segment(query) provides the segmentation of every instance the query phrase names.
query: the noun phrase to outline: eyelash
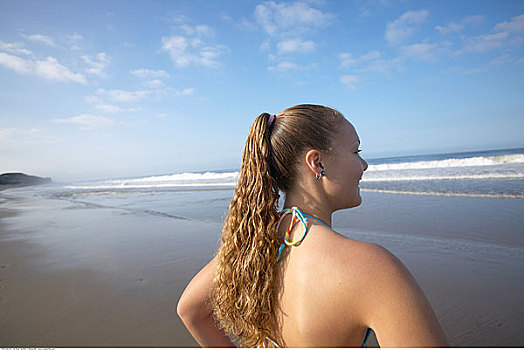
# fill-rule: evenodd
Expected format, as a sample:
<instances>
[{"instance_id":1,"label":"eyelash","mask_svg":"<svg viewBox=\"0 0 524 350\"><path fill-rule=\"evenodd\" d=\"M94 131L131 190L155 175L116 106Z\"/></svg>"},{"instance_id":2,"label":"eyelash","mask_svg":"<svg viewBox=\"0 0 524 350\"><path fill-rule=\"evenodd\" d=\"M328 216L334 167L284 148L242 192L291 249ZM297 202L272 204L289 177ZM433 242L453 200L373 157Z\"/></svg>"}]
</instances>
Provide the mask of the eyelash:
<instances>
[{"instance_id":1,"label":"eyelash","mask_svg":"<svg viewBox=\"0 0 524 350\"><path fill-rule=\"evenodd\" d=\"M354 153L358 153L357 154L363 151L360 149L359 149Z\"/></svg>"}]
</instances>

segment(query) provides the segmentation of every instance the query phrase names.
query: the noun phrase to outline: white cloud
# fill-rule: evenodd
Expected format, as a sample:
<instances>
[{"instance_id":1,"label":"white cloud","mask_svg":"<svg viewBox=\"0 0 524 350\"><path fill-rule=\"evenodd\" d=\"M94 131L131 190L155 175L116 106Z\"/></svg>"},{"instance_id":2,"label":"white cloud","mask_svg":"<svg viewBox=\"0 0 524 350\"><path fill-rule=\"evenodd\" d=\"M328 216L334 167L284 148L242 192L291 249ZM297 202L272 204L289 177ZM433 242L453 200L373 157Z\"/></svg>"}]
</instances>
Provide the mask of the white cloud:
<instances>
[{"instance_id":1,"label":"white cloud","mask_svg":"<svg viewBox=\"0 0 524 350\"><path fill-rule=\"evenodd\" d=\"M178 27L188 35L195 35L202 36L200 35L207 36L212 36L215 34L214 33L213 29L206 25L197 25L193 27L186 25L182 25Z\"/></svg>"},{"instance_id":2,"label":"white cloud","mask_svg":"<svg viewBox=\"0 0 524 350\"><path fill-rule=\"evenodd\" d=\"M372 13L374 13L382 8L386 7L390 4L390 0L354 0L354 4L357 8L362 16L367 16L371 14Z\"/></svg>"},{"instance_id":3,"label":"white cloud","mask_svg":"<svg viewBox=\"0 0 524 350\"><path fill-rule=\"evenodd\" d=\"M139 69L130 71L130 74L134 75L141 78L167 78L170 76L169 75L166 71L162 70L157 70L149 69L141 68L143 69Z\"/></svg>"},{"instance_id":4,"label":"white cloud","mask_svg":"<svg viewBox=\"0 0 524 350\"><path fill-rule=\"evenodd\" d=\"M86 83L85 76L79 73L74 73L66 67L62 65L54 58L49 56L46 60L39 60L35 61L27 59L23 59L19 57L3 53L0 53L0 64L15 71L20 74L36 74L36 75L46 79L64 82L71 82Z\"/></svg>"},{"instance_id":5,"label":"white cloud","mask_svg":"<svg viewBox=\"0 0 524 350\"><path fill-rule=\"evenodd\" d=\"M70 46L70 49L73 50L80 50L79 42L83 40L83 37L80 35L76 33L74 33L72 34L67 36L66 39L66 40Z\"/></svg>"},{"instance_id":6,"label":"white cloud","mask_svg":"<svg viewBox=\"0 0 524 350\"><path fill-rule=\"evenodd\" d=\"M359 77L352 75L343 75L342 77L341 75L339 79L341 83L342 83L347 87L351 89L355 89L356 88L355 83L356 83L360 80Z\"/></svg>"},{"instance_id":7,"label":"white cloud","mask_svg":"<svg viewBox=\"0 0 524 350\"><path fill-rule=\"evenodd\" d=\"M134 112L137 110L133 108L122 108L117 106L106 104L97 104L99 105L95 105L95 108L105 113L109 113L111 114L129 112Z\"/></svg>"},{"instance_id":8,"label":"white cloud","mask_svg":"<svg viewBox=\"0 0 524 350\"><path fill-rule=\"evenodd\" d=\"M321 27L329 23L335 16L312 7L305 2L281 3L277 3L274 1L267 1L256 6L254 15L256 23L261 26L264 31L271 36L285 36L291 34L299 34L309 31L314 28Z\"/></svg>"},{"instance_id":9,"label":"white cloud","mask_svg":"<svg viewBox=\"0 0 524 350\"><path fill-rule=\"evenodd\" d=\"M23 44L17 43L6 43L0 40L0 50L2 50L15 54L19 54L32 55L31 51L24 48L23 49Z\"/></svg>"},{"instance_id":10,"label":"white cloud","mask_svg":"<svg viewBox=\"0 0 524 350\"><path fill-rule=\"evenodd\" d=\"M304 70L313 69L317 67L318 66L314 63L310 63L305 65L300 65L290 61L282 61L275 65L267 67L269 71L277 71L282 72L286 71L299 70Z\"/></svg>"},{"instance_id":11,"label":"white cloud","mask_svg":"<svg viewBox=\"0 0 524 350\"><path fill-rule=\"evenodd\" d=\"M421 43L417 43L419 44L415 44L403 46L399 49L402 56L414 58L419 60L430 61L436 60L439 54L438 49L439 48L437 44Z\"/></svg>"},{"instance_id":12,"label":"white cloud","mask_svg":"<svg viewBox=\"0 0 524 350\"><path fill-rule=\"evenodd\" d=\"M485 65L478 68L467 68L459 66L454 66L449 68L448 71L451 72L456 72L464 74L475 74L487 71L488 69L488 65Z\"/></svg>"},{"instance_id":13,"label":"white cloud","mask_svg":"<svg viewBox=\"0 0 524 350\"><path fill-rule=\"evenodd\" d=\"M203 44L202 40L198 38L193 38L189 41L191 45L191 46L195 47L199 46Z\"/></svg>"},{"instance_id":14,"label":"white cloud","mask_svg":"<svg viewBox=\"0 0 524 350\"><path fill-rule=\"evenodd\" d=\"M111 63L111 59L106 53L102 52L94 56L85 55L81 56L84 61L88 66L86 73L101 76L105 76L104 69Z\"/></svg>"},{"instance_id":15,"label":"white cloud","mask_svg":"<svg viewBox=\"0 0 524 350\"><path fill-rule=\"evenodd\" d=\"M210 46L212 45L204 46L200 39L190 41L185 37L178 35L174 35L174 36L162 38L162 49L169 53L175 66L180 67L185 67L191 65L191 64L204 66L213 68L219 65L217 58L225 51L225 47L220 45Z\"/></svg>"},{"instance_id":16,"label":"white cloud","mask_svg":"<svg viewBox=\"0 0 524 350\"><path fill-rule=\"evenodd\" d=\"M32 65L30 61L11 55L4 53L0 53L0 64L10 69L11 69L20 74L27 74L32 72Z\"/></svg>"},{"instance_id":17,"label":"white cloud","mask_svg":"<svg viewBox=\"0 0 524 350\"><path fill-rule=\"evenodd\" d=\"M188 35L193 35L194 33L194 29L191 27L187 25L182 25L178 27L180 28L178 29L180 29L186 33Z\"/></svg>"},{"instance_id":18,"label":"white cloud","mask_svg":"<svg viewBox=\"0 0 524 350\"><path fill-rule=\"evenodd\" d=\"M187 16L179 14L180 15L174 15L169 21L173 23L179 25L183 25L181 24L186 23L190 21L190 20Z\"/></svg>"},{"instance_id":19,"label":"white cloud","mask_svg":"<svg viewBox=\"0 0 524 350\"><path fill-rule=\"evenodd\" d=\"M116 89L112 90L98 89L97 92L100 95L104 95L112 100L121 102L134 101L142 99L146 97L150 94L150 91L145 90L133 91L120 90Z\"/></svg>"},{"instance_id":20,"label":"white cloud","mask_svg":"<svg viewBox=\"0 0 524 350\"><path fill-rule=\"evenodd\" d=\"M274 62L278 60L280 58L275 54L269 53L268 55L268 59L270 62Z\"/></svg>"},{"instance_id":21,"label":"white cloud","mask_svg":"<svg viewBox=\"0 0 524 350\"><path fill-rule=\"evenodd\" d=\"M220 45L216 46L206 46L201 48L199 54L201 56L196 58L196 62L204 66L209 67L217 67L219 64L217 60L216 60L221 54L225 52L225 47Z\"/></svg>"},{"instance_id":22,"label":"white cloud","mask_svg":"<svg viewBox=\"0 0 524 350\"><path fill-rule=\"evenodd\" d=\"M374 50L356 57L349 53L343 53L339 55L340 64L341 68L346 68L351 67L352 70L361 73L381 73L387 76L392 70L401 70L402 57L398 57L390 59L383 58L379 51Z\"/></svg>"},{"instance_id":23,"label":"white cloud","mask_svg":"<svg viewBox=\"0 0 524 350\"><path fill-rule=\"evenodd\" d=\"M282 71L295 70L300 68L300 66L293 62L285 61L279 63L275 66L272 66L268 67L268 70L273 71Z\"/></svg>"},{"instance_id":24,"label":"white cloud","mask_svg":"<svg viewBox=\"0 0 524 350\"><path fill-rule=\"evenodd\" d=\"M322 27L329 25L336 16L315 7L322 6L325 2L321 0L319 1L307 0L306 1L284 2L266 1L256 5L254 13L255 25L262 29L267 35L266 40L258 47L262 51L274 52L268 56L270 61L274 61L280 59L274 54L284 55L288 55L309 53L315 51L317 46L314 41L303 38L306 33L311 33ZM268 66L268 70L273 71L282 71L300 69L307 69L315 66L315 64L310 64L302 66L289 61L283 61L277 64ZM271 43L272 38L278 42L273 50ZM252 23L246 23L245 26L253 29Z\"/></svg>"},{"instance_id":25,"label":"white cloud","mask_svg":"<svg viewBox=\"0 0 524 350\"><path fill-rule=\"evenodd\" d=\"M500 32L492 34L486 34L474 37L468 38L465 47L457 53L468 52L482 52L501 47L505 44L507 39L509 35L507 32Z\"/></svg>"},{"instance_id":26,"label":"white cloud","mask_svg":"<svg viewBox=\"0 0 524 350\"><path fill-rule=\"evenodd\" d=\"M340 66L343 67L347 67L356 63L355 59L353 58L352 54L348 53L341 53L340 55L339 53Z\"/></svg>"},{"instance_id":27,"label":"white cloud","mask_svg":"<svg viewBox=\"0 0 524 350\"><path fill-rule=\"evenodd\" d=\"M500 22L494 26L490 33L467 38L464 47L456 52L459 54L466 52L475 52L473 53L483 52L500 48L505 48L513 46L521 46L524 42L524 15L514 16L510 21Z\"/></svg>"},{"instance_id":28,"label":"white cloud","mask_svg":"<svg viewBox=\"0 0 524 350\"><path fill-rule=\"evenodd\" d=\"M394 21L392 22L388 22L387 25L385 35L386 40L392 45L398 45L405 41L408 38L412 36L416 29L418 25L424 22L430 12L424 10L418 11L409 11L405 13Z\"/></svg>"},{"instance_id":29,"label":"white cloud","mask_svg":"<svg viewBox=\"0 0 524 350\"><path fill-rule=\"evenodd\" d=\"M261 45L260 43L259 50L262 51L269 51L271 47L271 41L268 39L269 40L265 40Z\"/></svg>"},{"instance_id":30,"label":"white cloud","mask_svg":"<svg viewBox=\"0 0 524 350\"><path fill-rule=\"evenodd\" d=\"M159 79L153 79L155 80L151 80L144 83L144 85L150 88L156 88L160 87L164 85L163 81Z\"/></svg>"},{"instance_id":31,"label":"white cloud","mask_svg":"<svg viewBox=\"0 0 524 350\"><path fill-rule=\"evenodd\" d=\"M229 23L233 23L234 21L232 17L226 13L223 13L221 16L222 20L223 20Z\"/></svg>"},{"instance_id":32,"label":"white cloud","mask_svg":"<svg viewBox=\"0 0 524 350\"><path fill-rule=\"evenodd\" d=\"M27 39L33 41L39 42L52 47L56 47L57 45L52 38L44 35L38 34L32 35L22 34L24 33L20 34Z\"/></svg>"},{"instance_id":33,"label":"white cloud","mask_svg":"<svg viewBox=\"0 0 524 350\"><path fill-rule=\"evenodd\" d=\"M308 53L314 51L317 45L312 41L308 40L307 41L299 39L290 39L288 40L284 40L280 41L277 45L278 52L279 54L300 53Z\"/></svg>"},{"instance_id":34,"label":"white cloud","mask_svg":"<svg viewBox=\"0 0 524 350\"><path fill-rule=\"evenodd\" d=\"M514 61L509 54L504 54L493 59L488 63L491 65L501 65L511 63Z\"/></svg>"},{"instance_id":35,"label":"white cloud","mask_svg":"<svg viewBox=\"0 0 524 350\"><path fill-rule=\"evenodd\" d=\"M484 72L488 69L485 67L480 67L482 68L465 69L464 68L463 73L468 74L475 74L483 72Z\"/></svg>"},{"instance_id":36,"label":"white cloud","mask_svg":"<svg viewBox=\"0 0 524 350\"><path fill-rule=\"evenodd\" d=\"M461 24L453 23L455 22L451 22L444 26L440 26L440 25L435 26L435 30L437 30L440 34L445 35L450 34L448 33L453 33L461 31L463 27Z\"/></svg>"},{"instance_id":37,"label":"white cloud","mask_svg":"<svg viewBox=\"0 0 524 350\"><path fill-rule=\"evenodd\" d=\"M100 103L101 101L101 99L99 97L91 95L88 95L84 97L84 101L88 103L94 104L95 103Z\"/></svg>"},{"instance_id":38,"label":"white cloud","mask_svg":"<svg viewBox=\"0 0 524 350\"><path fill-rule=\"evenodd\" d=\"M44 135L40 129L36 128L25 129L17 128L0 128L0 144L5 145L21 144L42 143L48 143L54 140L50 135Z\"/></svg>"},{"instance_id":39,"label":"white cloud","mask_svg":"<svg viewBox=\"0 0 524 350\"><path fill-rule=\"evenodd\" d=\"M54 122L59 123L71 123L80 125L79 130L90 130L98 128L111 126L115 124L115 123L112 119L104 117L87 114L82 114L80 115L61 119L59 118L53 119Z\"/></svg>"},{"instance_id":40,"label":"white cloud","mask_svg":"<svg viewBox=\"0 0 524 350\"><path fill-rule=\"evenodd\" d=\"M175 65L181 67L189 65L191 61L191 55L186 52L188 45L186 38L182 36L174 36L170 37L162 37L162 49L169 52Z\"/></svg>"},{"instance_id":41,"label":"white cloud","mask_svg":"<svg viewBox=\"0 0 524 350\"><path fill-rule=\"evenodd\" d=\"M194 93L194 89L192 88L184 88L186 89L179 90L175 92L176 95L181 96L188 96L193 94Z\"/></svg>"},{"instance_id":42,"label":"white cloud","mask_svg":"<svg viewBox=\"0 0 524 350\"><path fill-rule=\"evenodd\" d=\"M35 61L35 70L36 74L46 79L59 81L66 82L68 81L82 83L86 83L85 76L79 73L75 73L71 72L68 68L62 65L54 58L49 56L45 61Z\"/></svg>"},{"instance_id":43,"label":"white cloud","mask_svg":"<svg viewBox=\"0 0 524 350\"><path fill-rule=\"evenodd\" d=\"M387 76L391 74L392 71L400 71L402 68L402 59L398 58L393 58L391 59L380 59L372 60L368 62L363 64L362 68L358 71L368 73L379 73L383 74Z\"/></svg>"},{"instance_id":44,"label":"white cloud","mask_svg":"<svg viewBox=\"0 0 524 350\"><path fill-rule=\"evenodd\" d=\"M472 16L468 16L464 17L462 21L465 23L472 24L479 24L483 22L485 18L485 16L481 15L470 15Z\"/></svg>"},{"instance_id":45,"label":"white cloud","mask_svg":"<svg viewBox=\"0 0 524 350\"><path fill-rule=\"evenodd\" d=\"M507 22L503 22L499 23L494 27L494 31L502 31L507 32L524 33L524 14L517 16L513 17L511 21Z\"/></svg>"},{"instance_id":46,"label":"white cloud","mask_svg":"<svg viewBox=\"0 0 524 350\"><path fill-rule=\"evenodd\" d=\"M182 35L175 35L162 38L162 50L169 53L175 66L180 67L186 67L190 65L204 66L214 68L219 66L218 58L228 50L224 45L209 44L205 41L212 33L212 29L204 25L199 25L192 27L185 25L179 27L185 32L186 36Z\"/></svg>"},{"instance_id":47,"label":"white cloud","mask_svg":"<svg viewBox=\"0 0 524 350\"><path fill-rule=\"evenodd\" d=\"M360 56L360 59L364 61L369 61L379 59L381 56L380 52L375 50L374 50Z\"/></svg>"}]
</instances>

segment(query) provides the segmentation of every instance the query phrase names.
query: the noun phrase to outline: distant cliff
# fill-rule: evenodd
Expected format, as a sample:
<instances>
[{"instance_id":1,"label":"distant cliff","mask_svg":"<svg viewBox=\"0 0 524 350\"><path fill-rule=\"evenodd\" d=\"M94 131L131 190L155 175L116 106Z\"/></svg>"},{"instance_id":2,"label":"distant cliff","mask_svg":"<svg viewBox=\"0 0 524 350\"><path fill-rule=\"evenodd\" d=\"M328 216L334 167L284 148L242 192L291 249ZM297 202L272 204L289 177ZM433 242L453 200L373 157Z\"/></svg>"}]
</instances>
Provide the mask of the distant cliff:
<instances>
[{"instance_id":1,"label":"distant cliff","mask_svg":"<svg viewBox=\"0 0 524 350\"><path fill-rule=\"evenodd\" d=\"M51 178L44 178L36 176L27 175L23 173L5 173L0 175L0 185L28 186L33 185L46 184L52 182Z\"/></svg>"}]
</instances>

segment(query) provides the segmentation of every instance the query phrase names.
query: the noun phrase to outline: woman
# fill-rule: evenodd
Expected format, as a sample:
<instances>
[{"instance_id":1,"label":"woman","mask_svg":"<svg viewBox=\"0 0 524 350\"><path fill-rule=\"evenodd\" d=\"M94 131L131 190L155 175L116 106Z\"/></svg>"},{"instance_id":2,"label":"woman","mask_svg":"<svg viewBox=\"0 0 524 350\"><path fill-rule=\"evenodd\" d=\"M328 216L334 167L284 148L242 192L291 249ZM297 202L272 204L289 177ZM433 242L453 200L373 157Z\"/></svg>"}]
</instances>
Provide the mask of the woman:
<instances>
[{"instance_id":1,"label":"woman","mask_svg":"<svg viewBox=\"0 0 524 350\"><path fill-rule=\"evenodd\" d=\"M360 205L359 181L368 164L359 156L360 141L353 126L336 110L318 105L299 105L287 109L277 115L262 114L255 119L245 144L238 183L226 218L220 247L214 259L194 277L179 300L177 312L187 328L201 346L235 346L226 335L230 336L243 346L332 347L362 346L371 328L375 333L379 344L384 347L402 347L447 346L446 338L428 301L410 273L394 255L377 244L358 241L342 236L332 229L332 215L335 211ZM280 215L277 210L279 191L285 192L284 212Z\"/></svg>"}]
</instances>

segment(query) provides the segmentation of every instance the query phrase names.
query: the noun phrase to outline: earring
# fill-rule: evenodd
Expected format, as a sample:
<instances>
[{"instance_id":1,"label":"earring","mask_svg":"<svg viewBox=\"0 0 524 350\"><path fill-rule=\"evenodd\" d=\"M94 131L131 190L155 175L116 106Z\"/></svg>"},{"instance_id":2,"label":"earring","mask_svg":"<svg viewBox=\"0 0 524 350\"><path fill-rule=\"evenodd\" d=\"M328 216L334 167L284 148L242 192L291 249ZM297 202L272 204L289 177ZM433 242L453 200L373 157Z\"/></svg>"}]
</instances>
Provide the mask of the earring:
<instances>
[{"instance_id":1,"label":"earring","mask_svg":"<svg viewBox=\"0 0 524 350\"><path fill-rule=\"evenodd\" d=\"M317 180L321 178L323 176L325 176L325 171L323 170L320 175L316 174L315 176Z\"/></svg>"}]
</instances>

